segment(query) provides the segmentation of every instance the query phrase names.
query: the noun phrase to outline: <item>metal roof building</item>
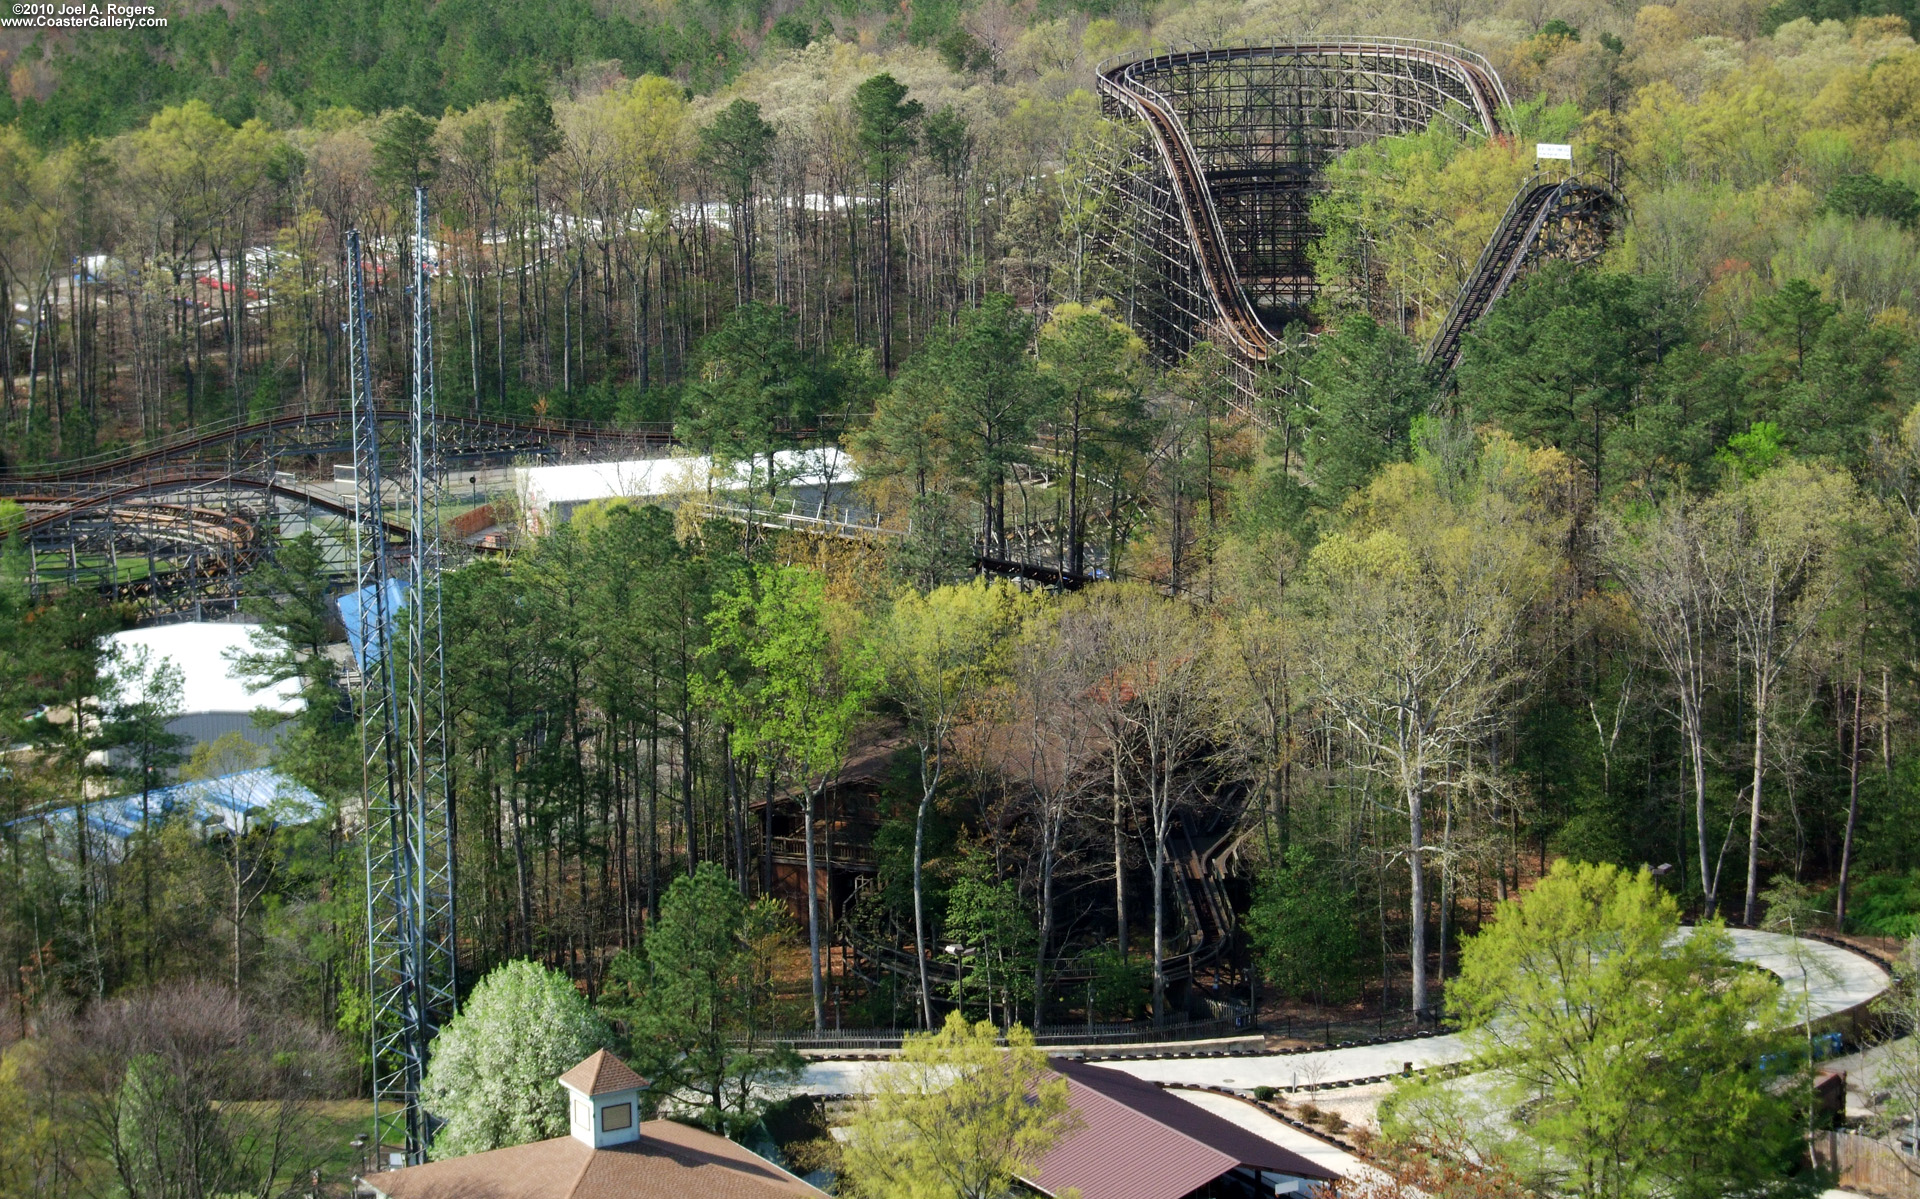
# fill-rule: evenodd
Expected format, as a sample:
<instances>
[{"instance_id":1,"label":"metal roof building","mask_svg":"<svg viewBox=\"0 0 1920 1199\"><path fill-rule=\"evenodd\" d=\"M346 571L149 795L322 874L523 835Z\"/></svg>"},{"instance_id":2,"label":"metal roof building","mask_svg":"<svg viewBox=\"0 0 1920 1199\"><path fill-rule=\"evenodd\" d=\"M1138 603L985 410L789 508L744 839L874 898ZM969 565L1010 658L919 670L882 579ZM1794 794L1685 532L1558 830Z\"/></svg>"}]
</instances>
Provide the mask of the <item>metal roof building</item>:
<instances>
[{"instance_id":1,"label":"metal roof building","mask_svg":"<svg viewBox=\"0 0 1920 1199\"><path fill-rule=\"evenodd\" d=\"M641 1121L640 1098L648 1083L603 1049L557 1079L568 1097L568 1135L366 1175L361 1181L382 1199L827 1199L824 1193L742 1146L710 1132L664 1120Z\"/></svg>"},{"instance_id":2,"label":"metal roof building","mask_svg":"<svg viewBox=\"0 0 1920 1199\"><path fill-rule=\"evenodd\" d=\"M1069 1082L1069 1103L1081 1119L1080 1127L1062 1138L1042 1159L1032 1176L1021 1180L1044 1195L1058 1195L1073 1187L1086 1199L1265 1199L1275 1196L1306 1195L1338 1179L1335 1174L1301 1156L1130 1074L1066 1059L1052 1059L1049 1065Z\"/></svg>"},{"instance_id":3,"label":"metal roof building","mask_svg":"<svg viewBox=\"0 0 1920 1199\"><path fill-rule=\"evenodd\" d=\"M112 655L111 673L120 683L121 697L136 702L141 696L140 663L145 662L148 673L164 661L172 663L182 675L179 714L167 724L169 731L189 738L192 744L212 742L226 732L237 732L253 744L270 745L274 734L255 725L253 713L263 707L287 717L298 713L303 705L297 682L289 681L256 692L234 672L231 655L253 651L258 624L226 622L187 622L117 632L106 639Z\"/></svg>"},{"instance_id":4,"label":"metal roof building","mask_svg":"<svg viewBox=\"0 0 1920 1199\"><path fill-rule=\"evenodd\" d=\"M716 471L705 457L676 457L612 462L523 467L514 470L514 487L521 512L530 528L538 530L569 520L574 510L590 502L624 498L663 502L705 495L706 491L738 492L751 483L765 489L767 463L739 464L727 471ZM784 494L800 493L811 500L822 497L831 504L838 489L860 479L852 459L837 449L782 450L773 455L773 469Z\"/></svg>"},{"instance_id":5,"label":"metal roof building","mask_svg":"<svg viewBox=\"0 0 1920 1199\"><path fill-rule=\"evenodd\" d=\"M141 827L143 820L190 819L203 829L218 826L236 834L254 828L305 823L325 816L327 806L309 790L267 767L152 789L144 797L138 792L90 802L85 807L87 826L93 844L120 845ZM72 829L76 808L64 807L13 820L14 827L37 822L51 831Z\"/></svg>"}]
</instances>

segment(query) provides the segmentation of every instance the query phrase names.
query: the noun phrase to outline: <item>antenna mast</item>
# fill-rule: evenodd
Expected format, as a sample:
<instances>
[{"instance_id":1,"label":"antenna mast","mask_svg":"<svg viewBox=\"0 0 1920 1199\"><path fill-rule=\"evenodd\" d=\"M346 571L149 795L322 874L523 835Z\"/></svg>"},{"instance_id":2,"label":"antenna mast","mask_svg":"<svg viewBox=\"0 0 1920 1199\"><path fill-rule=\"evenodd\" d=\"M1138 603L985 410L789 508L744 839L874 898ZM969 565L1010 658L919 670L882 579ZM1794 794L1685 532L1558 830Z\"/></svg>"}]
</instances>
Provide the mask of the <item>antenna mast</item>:
<instances>
[{"instance_id":1,"label":"antenna mast","mask_svg":"<svg viewBox=\"0 0 1920 1199\"><path fill-rule=\"evenodd\" d=\"M418 1098L432 1037L453 1011L455 996L453 819L448 784L440 572L443 564L429 276L431 257L425 188L416 188L411 295L413 322L411 400L398 444L382 445L381 426L401 424L398 413L381 411L375 398L360 234L348 233L349 336L356 473L357 637L362 685L360 715L365 805L370 1018L376 1146L410 1164L423 1163L434 1129ZM389 510L408 525L404 542L387 525ZM396 470L382 478L388 453Z\"/></svg>"}]
</instances>

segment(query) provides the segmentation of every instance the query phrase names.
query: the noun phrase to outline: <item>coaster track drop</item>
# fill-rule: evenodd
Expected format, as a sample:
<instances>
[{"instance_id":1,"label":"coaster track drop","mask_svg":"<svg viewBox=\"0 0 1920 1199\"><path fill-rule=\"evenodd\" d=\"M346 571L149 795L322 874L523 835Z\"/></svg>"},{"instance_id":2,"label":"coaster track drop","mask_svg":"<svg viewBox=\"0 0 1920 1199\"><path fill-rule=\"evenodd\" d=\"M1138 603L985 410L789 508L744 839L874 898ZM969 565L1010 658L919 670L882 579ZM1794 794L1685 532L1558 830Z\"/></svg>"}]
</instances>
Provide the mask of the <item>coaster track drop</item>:
<instances>
[{"instance_id":1,"label":"coaster track drop","mask_svg":"<svg viewBox=\"0 0 1920 1199\"><path fill-rule=\"evenodd\" d=\"M1103 109L1109 117L1137 125L1141 134L1108 182L1120 209L1108 232L1108 248L1123 270L1128 315L1163 361L1174 362L1204 340L1226 351L1241 398L1253 400L1259 367L1272 357L1286 325L1307 319L1321 288L1307 251L1318 232L1309 215L1312 199L1325 191L1324 170L1339 154L1382 137L1416 133L1439 121L1472 138L1509 137L1511 103L1496 72L1483 57L1458 47L1404 39L1343 38L1288 45L1170 49L1103 63L1097 74ZM1438 372L1451 369L1462 333L1501 296L1525 264L1551 254L1586 261L1602 248L1622 207L1616 192L1596 179L1529 179L1514 204L1528 219L1503 221L1426 356Z\"/></svg>"}]
</instances>

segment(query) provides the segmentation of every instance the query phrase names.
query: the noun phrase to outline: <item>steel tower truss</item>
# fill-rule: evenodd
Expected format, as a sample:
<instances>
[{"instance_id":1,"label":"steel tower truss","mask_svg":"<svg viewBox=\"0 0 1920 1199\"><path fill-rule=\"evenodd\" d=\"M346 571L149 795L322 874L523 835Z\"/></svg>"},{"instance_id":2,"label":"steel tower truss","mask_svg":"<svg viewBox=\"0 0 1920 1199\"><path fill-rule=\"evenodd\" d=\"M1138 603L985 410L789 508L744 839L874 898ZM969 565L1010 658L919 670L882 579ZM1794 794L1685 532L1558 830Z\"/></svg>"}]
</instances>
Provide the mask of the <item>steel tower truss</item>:
<instances>
[{"instance_id":1,"label":"steel tower truss","mask_svg":"<svg viewBox=\"0 0 1920 1199\"><path fill-rule=\"evenodd\" d=\"M413 1164L423 1161L434 1130L418 1099L432 1037L454 1009L455 991L453 823L448 784L440 573L443 563L429 281L430 250L425 189L417 189L411 291L413 318L411 419L404 423L381 420L372 372L360 236L350 233L348 270L356 493L357 641L359 648L371 1011L376 1144ZM386 518L391 511L411 528L406 541L391 536Z\"/></svg>"}]
</instances>

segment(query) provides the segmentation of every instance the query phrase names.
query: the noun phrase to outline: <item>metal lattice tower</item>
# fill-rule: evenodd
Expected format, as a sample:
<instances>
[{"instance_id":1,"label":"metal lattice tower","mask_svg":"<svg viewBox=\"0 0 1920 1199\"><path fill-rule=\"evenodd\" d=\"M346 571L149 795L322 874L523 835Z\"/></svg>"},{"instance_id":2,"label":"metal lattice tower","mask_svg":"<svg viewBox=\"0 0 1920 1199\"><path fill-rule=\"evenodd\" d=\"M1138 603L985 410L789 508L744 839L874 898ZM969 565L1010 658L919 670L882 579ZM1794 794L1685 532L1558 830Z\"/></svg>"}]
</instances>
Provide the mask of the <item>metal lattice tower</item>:
<instances>
[{"instance_id":1,"label":"metal lattice tower","mask_svg":"<svg viewBox=\"0 0 1920 1199\"><path fill-rule=\"evenodd\" d=\"M418 1098L431 1039L453 1009L455 995L453 827L446 764L445 678L439 572L443 564L433 370L426 193L416 188L413 278L413 351L410 419L403 425L382 421L374 392L360 235L348 234L349 338L353 401L356 493L357 633L360 656L371 1037L376 1146L402 1151L408 1164L422 1162L433 1131ZM390 511L407 525L404 541L388 524ZM383 443L382 430L398 431L401 437Z\"/></svg>"}]
</instances>

